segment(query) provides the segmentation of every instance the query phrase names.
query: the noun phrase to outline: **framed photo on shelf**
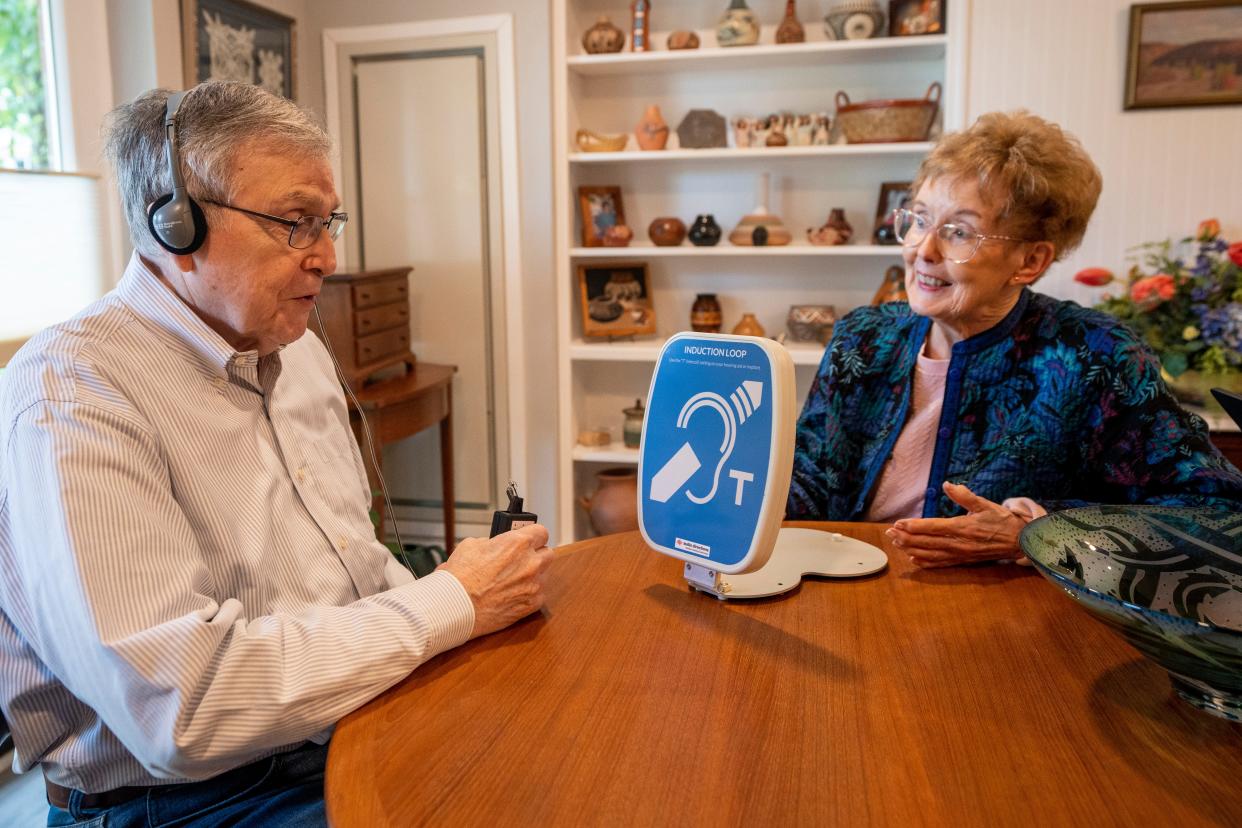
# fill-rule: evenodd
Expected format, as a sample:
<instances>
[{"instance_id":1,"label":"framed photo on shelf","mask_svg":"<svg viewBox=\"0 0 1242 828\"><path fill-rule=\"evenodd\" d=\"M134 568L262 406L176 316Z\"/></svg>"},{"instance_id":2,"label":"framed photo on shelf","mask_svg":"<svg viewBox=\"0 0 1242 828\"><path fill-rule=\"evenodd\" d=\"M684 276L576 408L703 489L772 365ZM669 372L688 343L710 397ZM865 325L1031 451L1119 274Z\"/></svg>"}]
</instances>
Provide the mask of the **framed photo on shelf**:
<instances>
[{"instance_id":1,"label":"framed photo on shelf","mask_svg":"<svg viewBox=\"0 0 1242 828\"><path fill-rule=\"evenodd\" d=\"M625 224L620 186L583 186L578 188L582 226L582 244L586 247L604 246L604 235L610 226Z\"/></svg>"},{"instance_id":2,"label":"framed photo on shelf","mask_svg":"<svg viewBox=\"0 0 1242 828\"><path fill-rule=\"evenodd\" d=\"M1242 0L1196 0L1192 2L1169 2L1131 5L1124 108L1128 110L1144 108L1242 104Z\"/></svg>"},{"instance_id":3,"label":"framed photo on shelf","mask_svg":"<svg viewBox=\"0 0 1242 828\"><path fill-rule=\"evenodd\" d=\"M889 0L889 36L907 36L941 34L946 33L946 7L948 0Z\"/></svg>"},{"instance_id":4,"label":"framed photo on shelf","mask_svg":"<svg viewBox=\"0 0 1242 828\"><path fill-rule=\"evenodd\" d=\"M583 331L584 337L617 337L648 334L654 334L656 330L647 263L641 262L617 262L594 265L579 265L577 270L580 293Z\"/></svg>"},{"instance_id":5,"label":"framed photo on shelf","mask_svg":"<svg viewBox=\"0 0 1242 828\"><path fill-rule=\"evenodd\" d=\"M231 80L254 84L293 100L295 85L295 20L244 0L181 0L184 83L187 88L206 80Z\"/></svg>"},{"instance_id":6,"label":"framed photo on shelf","mask_svg":"<svg viewBox=\"0 0 1242 828\"><path fill-rule=\"evenodd\" d=\"M892 245L899 244L893 225L892 212L903 206L909 201L909 191L912 185L910 181L883 182L880 189L872 238L874 243Z\"/></svg>"}]
</instances>

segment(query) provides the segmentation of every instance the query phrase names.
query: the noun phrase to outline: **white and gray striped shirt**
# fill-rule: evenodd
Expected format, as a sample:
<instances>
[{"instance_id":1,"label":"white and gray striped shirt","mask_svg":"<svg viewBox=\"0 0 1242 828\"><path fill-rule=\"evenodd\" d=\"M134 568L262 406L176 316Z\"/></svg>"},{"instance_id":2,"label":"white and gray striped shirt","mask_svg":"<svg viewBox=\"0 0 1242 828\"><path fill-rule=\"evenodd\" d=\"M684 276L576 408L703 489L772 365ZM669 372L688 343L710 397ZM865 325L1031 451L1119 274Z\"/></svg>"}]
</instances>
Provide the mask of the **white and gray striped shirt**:
<instances>
[{"instance_id":1,"label":"white and gray striped shirt","mask_svg":"<svg viewBox=\"0 0 1242 828\"><path fill-rule=\"evenodd\" d=\"M336 720L394 684L425 660L468 639L475 618L472 603L459 582L444 570L415 581L374 538L368 514L370 499L358 448L348 428L345 404L324 346L311 333L268 357L235 352L134 256L118 288L74 318L34 337L0 376L0 702L13 731L19 773L41 763L52 781L88 792L208 777L310 739L324 742Z\"/></svg>"}]
</instances>

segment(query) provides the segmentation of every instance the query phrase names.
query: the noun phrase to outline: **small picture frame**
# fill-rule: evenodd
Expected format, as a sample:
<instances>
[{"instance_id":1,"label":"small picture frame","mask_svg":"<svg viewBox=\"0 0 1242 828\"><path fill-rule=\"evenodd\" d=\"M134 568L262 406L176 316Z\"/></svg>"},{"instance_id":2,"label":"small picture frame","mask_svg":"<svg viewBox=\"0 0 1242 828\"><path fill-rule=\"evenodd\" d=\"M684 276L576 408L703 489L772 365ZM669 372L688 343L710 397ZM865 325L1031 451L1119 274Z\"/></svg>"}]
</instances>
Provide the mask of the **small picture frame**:
<instances>
[{"instance_id":1,"label":"small picture frame","mask_svg":"<svg viewBox=\"0 0 1242 828\"><path fill-rule=\"evenodd\" d=\"M946 8L948 0L889 0L889 35L894 37L942 34L946 33Z\"/></svg>"},{"instance_id":2,"label":"small picture frame","mask_svg":"<svg viewBox=\"0 0 1242 828\"><path fill-rule=\"evenodd\" d=\"M656 334L655 315L651 297L648 267L645 262L614 262L601 264L579 265L577 269L581 303L583 335L591 338Z\"/></svg>"},{"instance_id":3,"label":"small picture frame","mask_svg":"<svg viewBox=\"0 0 1242 828\"><path fill-rule=\"evenodd\" d=\"M1242 0L1196 0L1192 2L1169 2L1134 4L1130 10L1124 109L1160 108L1242 104Z\"/></svg>"},{"instance_id":4,"label":"small picture frame","mask_svg":"<svg viewBox=\"0 0 1242 828\"><path fill-rule=\"evenodd\" d=\"M892 245L898 244L893 224L892 215L893 211L906 205L910 199L910 189L913 183L909 181L883 182L880 187L875 222L872 237L873 243Z\"/></svg>"},{"instance_id":5,"label":"small picture frame","mask_svg":"<svg viewBox=\"0 0 1242 828\"><path fill-rule=\"evenodd\" d=\"M620 187L614 186L583 186L578 188L582 229L582 244L586 247L604 246L604 234L610 226L625 224L624 212Z\"/></svg>"},{"instance_id":6,"label":"small picture frame","mask_svg":"<svg viewBox=\"0 0 1242 828\"><path fill-rule=\"evenodd\" d=\"M184 81L186 89L206 80L231 80L254 84L293 101L295 92L295 20L245 0L181 0Z\"/></svg>"}]
</instances>

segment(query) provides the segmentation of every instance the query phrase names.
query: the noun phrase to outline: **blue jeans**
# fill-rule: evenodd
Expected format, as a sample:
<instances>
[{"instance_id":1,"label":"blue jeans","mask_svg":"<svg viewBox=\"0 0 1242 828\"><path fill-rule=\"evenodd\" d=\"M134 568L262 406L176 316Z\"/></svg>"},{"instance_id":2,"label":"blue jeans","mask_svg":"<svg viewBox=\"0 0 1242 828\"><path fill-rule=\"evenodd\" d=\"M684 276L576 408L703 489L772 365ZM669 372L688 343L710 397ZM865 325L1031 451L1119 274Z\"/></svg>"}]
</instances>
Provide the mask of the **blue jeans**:
<instances>
[{"instance_id":1,"label":"blue jeans","mask_svg":"<svg viewBox=\"0 0 1242 828\"><path fill-rule=\"evenodd\" d=\"M79 826L83 828L157 828L161 826L184 828L213 828L217 826L244 826L248 828L321 828L326 825L324 797L324 773L328 747L308 743L304 747L255 762L204 781L155 787L132 800L104 809L85 809L79 805L80 792L70 794L69 810L50 807L47 826Z\"/></svg>"}]
</instances>

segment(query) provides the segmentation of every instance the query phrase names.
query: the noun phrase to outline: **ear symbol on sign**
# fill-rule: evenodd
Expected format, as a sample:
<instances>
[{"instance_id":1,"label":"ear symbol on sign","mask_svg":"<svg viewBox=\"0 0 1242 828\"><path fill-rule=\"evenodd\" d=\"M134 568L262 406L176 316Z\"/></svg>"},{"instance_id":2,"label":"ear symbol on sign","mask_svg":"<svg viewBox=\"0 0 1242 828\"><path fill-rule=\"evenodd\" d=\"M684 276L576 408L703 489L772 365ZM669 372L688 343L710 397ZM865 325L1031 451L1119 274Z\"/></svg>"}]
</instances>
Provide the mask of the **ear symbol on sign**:
<instances>
[{"instance_id":1,"label":"ear symbol on sign","mask_svg":"<svg viewBox=\"0 0 1242 828\"><path fill-rule=\"evenodd\" d=\"M687 428L691 417L699 408L708 407L721 417L724 427L724 432L720 449L722 453L714 472L711 489L706 495L699 496L687 491L686 497L698 505L714 499L718 486L720 473L735 447L738 424L745 422L762 403L762 383L755 381L745 381L730 396L728 400L713 392L701 392L690 398L683 406L677 420L677 428ZM700 467L701 462L687 441L653 477L649 497L658 502L667 502Z\"/></svg>"}]
</instances>

